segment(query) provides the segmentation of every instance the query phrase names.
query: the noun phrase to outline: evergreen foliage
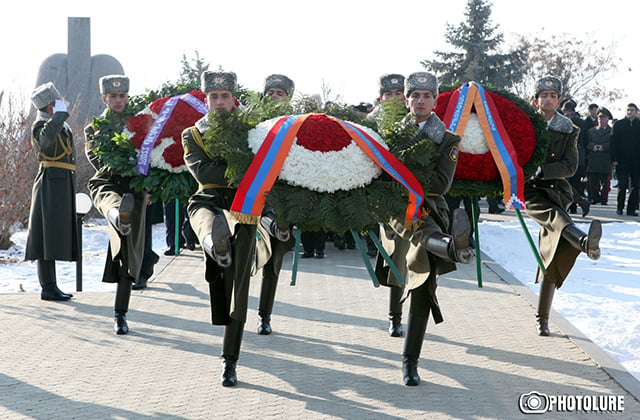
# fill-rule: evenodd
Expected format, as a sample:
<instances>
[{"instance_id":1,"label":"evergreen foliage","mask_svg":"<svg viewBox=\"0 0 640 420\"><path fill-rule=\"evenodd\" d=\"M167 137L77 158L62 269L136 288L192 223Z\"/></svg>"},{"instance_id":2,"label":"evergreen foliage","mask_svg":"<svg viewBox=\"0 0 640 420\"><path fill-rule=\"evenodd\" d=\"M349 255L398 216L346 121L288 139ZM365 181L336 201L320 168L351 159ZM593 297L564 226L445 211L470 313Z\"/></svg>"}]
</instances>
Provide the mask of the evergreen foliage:
<instances>
[{"instance_id":1,"label":"evergreen foliage","mask_svg":"<svg viewBox=\"0 0 640 420\"><path fill-rule=\"evenodd\" d=\"M468 81L476 81L483 85L488 84L504 88L510 87L521 80L527 63L528 44L524 44L508 53L499 53L499 48L503 41L503 34L497 31L497 27L490 23L491 5L488 0L468 0L465 13L466 20L457 26L448 24L445 36L446 41L453 46L456 51L452 52L434 51L439 60L424 60L420 63L427 69L437 74L440 82L444 84L464 83Z\"/></svg>"}]
</instances>

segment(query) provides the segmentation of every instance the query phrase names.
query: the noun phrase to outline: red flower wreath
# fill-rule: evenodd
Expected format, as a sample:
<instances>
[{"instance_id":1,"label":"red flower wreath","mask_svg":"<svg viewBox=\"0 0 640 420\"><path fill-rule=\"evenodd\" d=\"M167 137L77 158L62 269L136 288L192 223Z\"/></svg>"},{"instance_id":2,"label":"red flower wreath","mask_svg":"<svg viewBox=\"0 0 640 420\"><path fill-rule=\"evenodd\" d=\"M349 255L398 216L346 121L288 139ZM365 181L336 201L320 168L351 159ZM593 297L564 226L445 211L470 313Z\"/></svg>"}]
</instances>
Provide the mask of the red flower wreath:
<instances>
[{"instance_id":1,"label":"red flower wreath","mask_svg":"<svg viewBox=\"0 0 640 420\"><path fill-rule=\"evenodd\" d=\"M187 170L183 157L184 152L182 147L181 134L184 129L193 125L203 115L183 100L178 100L169 119L163 128L154 145L154 150L151 155L151 167L155 167L173 172L183 172ZM145 109L128 120L125 133L137 150L139 150L148 132L164 105L171 97L164 97L155 100ZM205 96L200 90L195 90L189 93L204 103ZM164 143L160 151L155 149Z\"/></svg>"},{"instance_id":2,"label":"red flower wreath","mask_svg":"<svg viewBox=\"0 0 640 420\"><path fill-rule=\"evenodd\" d=\"M544 159L548 140L542 118L524 101L505 91L485 86L485 92L493 101L516 152L519 165L524 168L525 176L530 175ZM453 185L450 193L466 195L472 194L497 193L501 191L501 178L496 164L490 151L480 154L476 154L460 151ZM449 87L439 94L434 112L443 120L450 100L456 88Z\"/></svg>"}]
</instances>

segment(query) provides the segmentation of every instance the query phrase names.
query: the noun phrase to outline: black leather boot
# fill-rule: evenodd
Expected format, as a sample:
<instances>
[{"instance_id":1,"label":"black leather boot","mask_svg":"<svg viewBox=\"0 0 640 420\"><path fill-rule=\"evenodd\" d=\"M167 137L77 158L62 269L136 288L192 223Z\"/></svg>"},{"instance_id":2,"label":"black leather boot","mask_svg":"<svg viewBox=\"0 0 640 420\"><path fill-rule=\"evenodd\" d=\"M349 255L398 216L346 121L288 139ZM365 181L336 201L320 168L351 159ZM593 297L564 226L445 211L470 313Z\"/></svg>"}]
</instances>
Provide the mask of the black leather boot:
<instances>
[{"instance_id":1,"label":"black leather boot","mask_svg":"<svg viewBox=\"0 0 640 420\"><path fill-rule=\"evenodd\" d=\"M225 327L223 342L222 357L223 360L222 365L221 382L223 387L234 387L237 383L236 365L239 357L239 354L244 326L245 323L232 318L232 322Z\"/></svg>"},{"instance_id":2,"label":"black leather boot","mask_svg":"<svg viewBox=\"0 0 640 420\"><path fill-rule=\"evenodd\" d=\"M391 337L402 337L404 334L404 332L401 321L402 321L402 303L399 303L403 293L403 289L395 286L390 286L389 307L389 333Z\"/></svg>"},{"instance_id":3,"label":"black leather boot","mask_svg":"<svg viewBox=\"0 0 640 420\"><path fill-rule=\"evenodd\" d=\"M543 279L540 289L538 308L538 312L536 315L537 327L538 335L543 336L550 336L549 321L549 316L553 298L556 287L555 283L545 279Z\"/></svg>"},{"instance_id":4,"label":"black leather boot","mask_svg":"<svg viewBox=\"0 0 640 420\"><path fill-rule=\"evenodd\" d=\"M277 276L274 275L273 263L270 259L263 268L262 284L258 309L258 315L259 317L257 331L259 335L267 335L271 334L272 330L270 323L270 318L274 304L277 285Z\"/></svg>"},{"instance_id":5,"label":"black leather boot","mask_svg":"<svg viewBox=\"0 0 640 420\"><path fill-rule=\"evenodd\" d=\"M55 260L45 260L37 259L37 269L39 281L42 288L41 295L41 299L48 301L68 301L72 296L64 293L58 289L55 271Z\"/></svg>"},{"instance_id":6,"label":"black leather boot","mask_svg":"<svg viewBox=\"0 0 640 420\"><path fill-rule=\"evenodd\" d=\"M126 314L128 310L131 293L132 282L132 278L127 275L122 275L117 285L114 308L115 317L114 330L118 335L124 335L128 333L129 329L126 318Z\"/></svg>"},{"instance_id":7,"label":"black leather boot","mask_svg":"<svg viewBox=\"0 0 640 420\"><path fill-rule=\"evenodd\" d=\"M220 267L225 268L230 267L232 262L230 241L231 233L225 217L223 214L216 214L212 223L212 230L211 234L206 235L202 244L204 250Z\"/></svg>"},{"instance_id":8,"label":"black leather boot","mask_svg":"<svg viewBox=\"0 0 640 420\"><path fill-rule=\"evenodd\" d=\"M602 234L601 222L598 220L593 220L590 225L589 232L585 233L578 228L575 224L571 224L565 227L562 233L562 237L570 243L575 248L587 254L588 257L593 260L599 260L601 253L599 244Z\"/></svg>"},{"instance_id":9,"label":"black leather boot","mask_svg":"<svg viewBox=\"0 0 640 420\"><path fill-rule=\"evenodd\" d=\"M407 334L403 354L403 363L402 370L404 383L408 386L417 386L420 382L420 378L418 372L418 363L424 338L428 318L419 316L409 313L408 320Z\"/></svg>"}]
</instances>

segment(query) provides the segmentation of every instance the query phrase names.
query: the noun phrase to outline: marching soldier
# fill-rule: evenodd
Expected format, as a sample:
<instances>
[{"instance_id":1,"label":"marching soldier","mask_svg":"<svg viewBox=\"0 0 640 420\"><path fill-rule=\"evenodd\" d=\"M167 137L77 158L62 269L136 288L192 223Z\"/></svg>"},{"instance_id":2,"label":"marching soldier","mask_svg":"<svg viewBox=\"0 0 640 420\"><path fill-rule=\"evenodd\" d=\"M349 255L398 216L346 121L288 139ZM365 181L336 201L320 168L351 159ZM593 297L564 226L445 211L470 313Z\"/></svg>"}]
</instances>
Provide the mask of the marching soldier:
<instances>
[{"instance_id":1,"label":"marching soldier","mask_svg":"<svg viewBox=\"0 0 640 420\"><path fill-rule=\"evenodd\" d=\"M60 291L57 285L55 260L78 261L78 234L76 220L75 195L75 173L76 169L73 136L70 128L66 122L69 116L66 105L59 92L51 81L37 87L32 93L31 100L38 113L36 120L32 126L32 145L37 154L40 165L33 184L28 231L25 253L25 260L36 260L38 276L41 287L41 299L51 301L67 301L74 295Z\"/></svg>"},{"instance_id":2,"label":"marching soldier","mask_svg":"<svg viewBox=\"0 0 640 420\"><path fill-rule=\"evenodd\" d=\"M95 207L109 221L109 242L102 282L117 283L114 307L114 329L117 335L124 335L130 331L126 318L133 284L140 274L143 260L145 240L146 193L133 191L129 185L130 178L108 171L93 150L92 136L98 133L95 125L91 124L85 128L86 146L86 155L97 172L88 182L88 188ZM110 75L100 78L99 82L103 100L107 107L101 117L110 121L109 126L104 128L109 136L122 132L130 115L126 110L128 101L129 81L128 77L121 75Z\"/></svg>"},{"instance_id":3,"label":"marching soldier","mask_svg":"<svg viewBox=\"0 0 640 420\"><path fill-rule=\"evenodd\" d=\"M525 184L526 213L540 225L539 246L542 261L546 270L544 275L539 268L536 277L536 283L541 280L537 318L537 327L539 335L547 337L550 333L548 323L549 314L555 289L560 287L572 268L578 255L583 251L590 259L597 260L600 256L599 242L602 232L600 220L593 220L587 233L582 232L573 222L567 211L573 200L572 188L567 179L574 174L578 166L578 152L577 145L579 130L570 119L557 112L562 86L558 77L546 76L537 81L535 95L535 103L539 112L547 123L550 142L545 162L537 171L535 176Z\"/></svg>"},{"instance_id":4,"label":"marching soldier","mask_svg":"<svg viewBox=\"0 0 640 420\"><path fill-rule=\"evenodd\" d=\"M405 93L410 114L409 118L414 118L425 140L434 143L438 160L423 206L424 214L421 225L414 231L405 230L402 221L394 220L383 226L382 243L401 273L407 280L401 302L411 295L406 335L403 353L403 379L406 386L417 386L420 381L417 368L429 315L438 323L443 321L436 294L438 276L455 270L455 262L469 263L475 254L469 246L470 222L463 209L455 209L450 229L448 207L443 196L451 187L457 163L459 136L447 130L445 125L433 111L438 93L438 84L436 76L427 72L417 72L408 76L405 81ZM376 263L376 273L380 284L401 286L379 254Z\"/></svg>"},{"instance_id":5,"label":"marching soldier","mask_svg":"<svg viewBox=\"0 0 640 420\"><path fill-rule=\"evenodd\" d=\"M257 333L263 335L268 335L272 333L271 320L271 314L274 306L275 296L279 275L285 255L295 246L295 240L288 228L279 229L275 227L275 216L271 210L261 216L261 222L258 226L258 240L256 247L258 268L262 268L262 283L258 309L258 322ZM295 89L294 82L285 75L277 74L272 74L265 79L263 93L273 101L290 101ZM276 237L270 232L278 232ZM265 261L263 266L262 261Z\"/></svg>"}]
</instances>

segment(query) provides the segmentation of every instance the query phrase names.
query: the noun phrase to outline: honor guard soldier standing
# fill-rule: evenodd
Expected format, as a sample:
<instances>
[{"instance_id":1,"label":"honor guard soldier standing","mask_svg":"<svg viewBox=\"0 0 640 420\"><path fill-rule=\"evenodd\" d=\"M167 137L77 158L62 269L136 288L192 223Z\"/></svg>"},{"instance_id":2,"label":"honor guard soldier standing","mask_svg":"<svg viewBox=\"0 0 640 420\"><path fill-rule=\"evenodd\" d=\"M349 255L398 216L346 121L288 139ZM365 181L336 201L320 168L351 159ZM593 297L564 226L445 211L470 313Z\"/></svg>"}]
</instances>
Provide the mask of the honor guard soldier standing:
<instances>
[{"instance_id":1,"label":"honor guard soldier standing","mask_svg":"<svg viewBox=\"0 0 640 420\"><path fill-rule=\"evenodd\" d=\"M404 105L406 102L406 98L404 94L404 87L405 79L403 75L397 74L384 74L379 79L379 102L372 112L367 115L367 119L382 120L384 111L382 103L392 100L398 101L398 106L402 106L404 112ZM389 334L393 337L401 337L405 334L402 325L402 304L401 300L403 293L403 287L392 284L385 284L389 289Z\"/></svg>"},{"instance_id":2,"label":"honor guard soldier standing","mask_svg":"<svg viewBox=\"0 0 640 420\"><path fill-rule=\"evenodd\" d=\"M146 204L146 193L133 191L129 185L130 178L121 176L108 170L93 151L92 136L98 133L97 129L92 123L85 128L86 144L86 155L97 172L88 182L88 188L95 207L109 221L109 242L102 282L117 283L114 307L114 329L117 335L127 334L129 329L126 317L130 300L132 286L140 274L144 252ZM107 108L100 117L109 121L108 125L100 130L107 130L110 137L123 131L130 114L127 110L129 79L122 75L108 75L99 79L102 97Z\"/></svg>"},{"instance_id":3,"label":"honor guard soldier standing","mask_svg":"<svg viewBox=\"0 0 640 420\"><path fill-rule=\"evenodd\" d=\"M382 243L405 279L408 270L408 278L401 301L411 296L404 350L402 370L404 383L409 386L419 385L420 380L417 367L430 312L437 324L443 321L436 294L438 276L455 270L455 262L468 263L474 258L474 252L469 246L470 222L463 209L454 210L450 230L448 208L443 195L451 188L457 163L459 136L447 130L445 125L433 111L438 93L438 84L436 76L427 72L417 72L408 76L405 81L405 92L410 113L409 118L414 118L423 136L434 144L438 160L423 205L423 217L419 226L413 231L406 230L400 220L393 220L387 225L382 226L384 232L381 236ZM401 286L379 254L376 263L376 273L380 284Z\"/></svg>"},{"instance_id":4,"label":"honor guard soldier standing","mask_svg":"<svg viewBox=\"0 0 640 420\"><path fill-rule=\"evenodd\" d=\"M288 227L280 229L275 224L275 215L272 210L267 210L263 215L258 226L258 240L256 246L258 268L262 268L262 283L258 309L258 322L257 333L263 335L268 335L272 333L271 316L274 304L277 285L284 257L295 245L295 240ZM273 101L290 101L294 92L295 86L293 81L285 75L277 74L272 74L265 79L263 93ZM262 267L260 261L266 261Z\"/></svg>"},{"instance_id":5,"label":"honor guard soldier standing","mask_svg":"<svg viewBox=\"0 0 640 420\"><path fill-rule=\"evenodd\" d=\"M546 76L537 81L535 95L535 103L540 114L545 119L550 139L546 160L538 169L535 176L525 184L526 213L540 225L539 246L542 261L546 270L546 275L538 269L535 282L541 281L537 318L537 327L539 335L546 336L550 334L548 320L555 289L560 287L572 268L579 253L584 251L590 259L597 260L600 256L599 242L602 232L600 220L593 220L587 233L582 232L573 222L567 211L573 200L572 188L567 179L575 173L578 165L578 154L577 143L579 130L570 119L557 112L562 86L558 77Z\"/></svg>"},{"instance_id":6,"label":"honor guard soldier standing","mask_svg":"<svg viewBox=\"0 0 640 420\"><path fill-rule=\"evenodd\" d=\"M78 261L78 237L75 202L75 156L72 132L66 121L69 116L65 103L52 81L37 87L32 93L31 100L38 113L36 120L32 126L32 145L37 154L40 165L33 184L27 238L25 250L25 260L37 260L37 269L39 281L42 288L41 300L64 301L71 299L72 295L61 291L57 285L55 260Z\"/></svg>"}]
</instances>

